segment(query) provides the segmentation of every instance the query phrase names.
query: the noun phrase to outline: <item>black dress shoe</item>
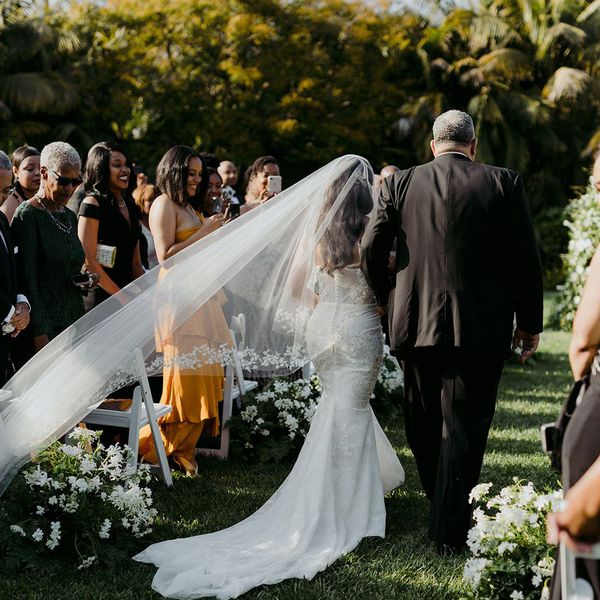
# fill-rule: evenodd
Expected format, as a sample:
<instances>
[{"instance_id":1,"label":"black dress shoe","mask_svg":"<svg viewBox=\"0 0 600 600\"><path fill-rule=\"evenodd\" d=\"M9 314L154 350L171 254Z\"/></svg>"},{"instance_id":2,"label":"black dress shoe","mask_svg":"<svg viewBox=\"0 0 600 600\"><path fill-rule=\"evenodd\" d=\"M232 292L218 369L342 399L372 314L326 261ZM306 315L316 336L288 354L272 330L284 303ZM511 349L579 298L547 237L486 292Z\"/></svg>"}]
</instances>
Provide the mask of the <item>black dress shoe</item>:
<instances>
[{"instance_id":1,"label":"black dress shoe","mask_svg":"<svg viewBox=\"0 0 600 600\"><path fill-rule=\"evenodd\" d=\"M456 556L462 554L466 549L466 545L454 545L450 544L436 543L436 550L437 554L443 557L447 557Z\"/></svg>"}]
</instances>

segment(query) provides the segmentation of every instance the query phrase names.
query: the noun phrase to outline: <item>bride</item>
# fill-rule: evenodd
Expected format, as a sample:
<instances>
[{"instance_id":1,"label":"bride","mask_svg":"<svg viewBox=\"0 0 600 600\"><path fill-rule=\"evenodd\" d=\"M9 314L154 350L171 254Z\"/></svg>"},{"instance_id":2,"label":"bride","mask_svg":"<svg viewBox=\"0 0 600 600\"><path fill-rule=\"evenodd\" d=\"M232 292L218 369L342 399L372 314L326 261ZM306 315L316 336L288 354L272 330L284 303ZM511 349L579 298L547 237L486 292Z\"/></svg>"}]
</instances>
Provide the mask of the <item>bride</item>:
<instances>
[{"instance_id":1,"label":"bride","mask_svg":"<svg viewBox=\"0 0 600 600\"><path fill-rule=\"evenodd\" d=\"M163 357L157 351L165 339L185 335L185 351L172 358L189 369L217 363L228 365L232 362L231 346L207 347L207 331L190 332L185 323L216 295L224 293L228 300L224 309L230 319L243 312L246 320L245 348L239 354L244 370L267 377L292 373L312 359L324 390L303 448L290 474L270 500L252 516L224 531L152 545L134 559L159 566L152 586L164 596L176 598L235 598L252 588L294 577L309 579L356 546L366 536L385 536L384 494L404 481L402 466L368 405L382 359L383 341L374 297L359 268L359 242L372 206L371 189L372 171L366 159L344 155L250 212L185 249L99 305L56 338L19 371L0 392L0 492L29 457L67 432L114 390L139 379L136 358L141 350L148 375L162 370Z\"/></svg>"}]
</instances>

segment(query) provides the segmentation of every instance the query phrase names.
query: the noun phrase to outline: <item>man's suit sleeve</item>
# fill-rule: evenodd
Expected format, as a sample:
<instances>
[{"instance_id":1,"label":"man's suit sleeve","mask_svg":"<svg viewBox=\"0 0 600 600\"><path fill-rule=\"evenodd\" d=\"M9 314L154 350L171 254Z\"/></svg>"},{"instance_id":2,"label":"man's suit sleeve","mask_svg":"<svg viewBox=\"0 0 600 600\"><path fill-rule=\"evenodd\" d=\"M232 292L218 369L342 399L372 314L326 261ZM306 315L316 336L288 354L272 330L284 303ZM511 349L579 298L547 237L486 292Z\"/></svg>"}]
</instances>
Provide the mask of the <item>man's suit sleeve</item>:
<instances>
[{"instance_id":1,"label":"man's suit sleeve","mask_svg":"<svg viewBox=\"0 0 600 600\"><path fill-rule=\"evenodd\" d=\"M4 320L11 310L16 300L17 299L12 297L10 292L8 282L2 281L0 284L0 322ZM8 238L5 237L5 241L0 240L0 252L6 252L8 261L14 260L13 256L11 255L12 249ZM9 228L8 221L3 213L0 212L0 220L2 220L2 230L8 232Z\"/></svg>"},{"instance_id":2,"label":"man's suit sleeve","mask_svg":"<svg viewBox=\"0 0 600 600\"><path fill-rule=\"evenodd\" d=\"M380 306L387 306L389 294L393 286L390 272L388 268L389 256L396 233L395 226L397 212L392 200L393 191L392 182L396 179L395 175L384 179L369 222L365 231L361 245L362 254L361 263L362 269L369 284L374 291Z\"/></svg>"},{"instance_id":3,"label":"man's suit sleeve","mask_svg":"<svg viewBox=\"0 0 600 600\"><path fill-rule=\"evenodd\" d=\"M510 258L509 275L512 279L517 327L523 331L532 334L540 333L543 329L543 280L541 263L523 181L521 176L517 174L514 180L509 200L509 252Z\"/></svg>"}]
</instances>

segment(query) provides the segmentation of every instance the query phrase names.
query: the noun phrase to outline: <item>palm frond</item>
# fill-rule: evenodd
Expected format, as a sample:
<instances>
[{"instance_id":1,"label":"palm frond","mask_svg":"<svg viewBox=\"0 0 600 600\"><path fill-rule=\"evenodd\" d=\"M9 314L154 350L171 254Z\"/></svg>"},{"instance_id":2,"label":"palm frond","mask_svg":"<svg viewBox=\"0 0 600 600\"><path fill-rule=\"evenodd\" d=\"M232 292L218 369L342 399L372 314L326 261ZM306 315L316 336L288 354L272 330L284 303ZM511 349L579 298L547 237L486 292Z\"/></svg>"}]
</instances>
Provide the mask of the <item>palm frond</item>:
<instances>
[{"instance_id":1,"label":"palm frond","mask_svg":"<svg viewBox=\"0 0 600 600\"><path fill-rule=\"evenodd\" d=\"M561 67L555 71L544 87L542 93L545 98L551 102L559 103L562 102L572 102L588 89L593 79L589 74L581 70L568 67Z\"/></svg>"},{"instance_id":2,"label":"palm frond","mask_svg":"<svg viewBox=\"0 0 600 600\"><path fill-rule=\"evenodd\" d=\"M78 98L76 93L71 86L56 74L35 72L23 72L0 76L0 99L11 108L23 113L29 112L33 114L44 112L59 114L73 107L77 102Z\"/></svg>"},{"instance_id":3,"label":"palm frond","mask_svg":"<svg viewBox=\"0 0 600 600\"><path fill-rule=\"evenodd\" d=\"M580 48L584 46L587 38L587 33L580 28L563 22L554 25L547 30L537 50L536 55L540 58L545 57L549 49L553 47L558 41L563 40L570 46L576 48Z\"/></svg>"},{"instance_id":4,"label":"palm frond","mask_svg":"<svg viewBox=\"0 0 600 600\"><path fill-rule=\"evenodd\" d=\"M486 74L498 75L510 80L525 78L529 76L533 67L532 58L524 52L513 48L501 48L484 55L479 58L479 64L482 71Z\"/></svg>"},{"instance_id":5,"label":"palm frond","mask_svg":"<svg viewBox=\"0 0 600 600\"><path fill-rule=\"evenodd\" d=\"M518 32L511 26L509 21L497 15L485 13L475 17L471 23L469 42L469 46L472 52L477 52L497 45L506 46L520 40Z\"/></svg>"},{"instance_id":6,"label":"palm frond","mask_svg":"<svg viewBox=\"0 0 600 600\"><path fill-rule=\"evenodd\" d=\"M589 19L600 14L600 0L593 0L577 17L577 22L581 23L585 22Z\"/></svg>"}]
</instances>

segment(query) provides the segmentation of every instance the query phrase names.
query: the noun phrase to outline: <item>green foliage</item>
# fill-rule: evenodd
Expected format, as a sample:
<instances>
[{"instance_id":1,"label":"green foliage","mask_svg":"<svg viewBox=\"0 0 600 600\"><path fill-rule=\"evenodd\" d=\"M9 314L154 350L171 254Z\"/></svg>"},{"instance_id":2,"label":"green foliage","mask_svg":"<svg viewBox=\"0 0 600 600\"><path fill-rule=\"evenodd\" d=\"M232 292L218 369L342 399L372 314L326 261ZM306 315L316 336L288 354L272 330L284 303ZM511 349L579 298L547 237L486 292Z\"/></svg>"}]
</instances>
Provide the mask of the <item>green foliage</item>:
<instances>
[{"instance_id":1,"label":"green foliage","mask_svg":"<svg viewBox=\"0 0 600 600\"><path fill-rule=\"evenodd\" d=\"M589 185L581 195L570 203L564 213L566 227L569 233L568 251L563 255L563 268L565 275L565 281L557 287L559 293L554 306L553 322L558 324L565 330L571 329L576 310L579 303L585 282L590 261L596 249L600 243L600 201L591 181Z\"/></svg>"}]
</instances>

